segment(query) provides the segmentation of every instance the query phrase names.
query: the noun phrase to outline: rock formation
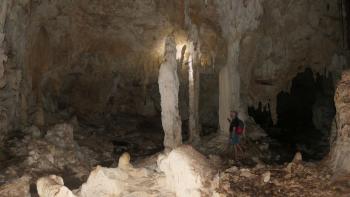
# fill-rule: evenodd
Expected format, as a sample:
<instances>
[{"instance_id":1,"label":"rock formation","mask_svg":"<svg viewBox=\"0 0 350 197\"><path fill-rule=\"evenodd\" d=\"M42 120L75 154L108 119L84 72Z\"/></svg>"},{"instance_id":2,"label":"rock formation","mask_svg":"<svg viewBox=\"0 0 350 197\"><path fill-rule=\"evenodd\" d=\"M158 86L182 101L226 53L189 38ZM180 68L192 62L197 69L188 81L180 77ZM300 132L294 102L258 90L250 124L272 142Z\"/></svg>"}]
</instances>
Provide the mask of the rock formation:
<instances>
[{"instance_id":1,"label":"rock formation","mask_svg":"<svg viewBox=\"0 0 350 197\"><path fill-rule=\"evenodd\" d=\"M341 80L338 82L337 89L335 95L335 101L337 114L336 115L336 129L331 132L335 132L335 138L333 143L331 147L331 163L334 171L336 171L340 173L344 173L344 171L348 173L350 172L350 139L349 135L350 131L350 77L350 71L348 70L343 72Z\"/></svg>"},{"instance_id":2,"label":"rock formation","mask_svg":"<svg viewBox=\"0 0 350 197\"><path fill-rule=\"evenodd\" d=\"M166 156L160 156L157 163L161 171L165 172L167 187L176 194L177 197L182 197L191 196L196 197L207 196L211 196L212 189L211 185L215 172L207 159L202 155L190 146L185 145L175 149Z\"/></svg>"},{"instance_id":3,"label":"rock formation","mask_svg":"<svg viewBox=\"0 0 350 197\"><path fill-rule=\"evenodd\" d=\"M55 175L40 178L37 182L37 188L40 197L72 197L76 196L83 197L100 197L121 196L125 197L138 196L149 197L153 196L176 197L184 197L191 196L195 197L208 196L212 196L216 186L212 184L213 179L216 172L205 157L190 146L182 146L173 150L167 155L163 155L159 156L157 170L151 170L147 168L134 168L129 162L129 154L125 154L119 160L118 168L107 168L98 166L91 172L87 181L77 190L71 191L64 186L62 178Z\"/></svg>"},{"instance_id":4,"label":"rock formation","mask_svg":"<svg viewBox=\"0 0 350 197\"><path fill-rule=\"evenodd\" d=\"M158 81L161 98L162 122L164 133L164 145L166 149L173 149L182 144L181 127L181 119L179 113L178 103L179 81L177 72L176 47L175 39L173 35L169 35L165 40L164 62L161 65L159 72L159 77Z\"/></svg>"},{"instance_id":5,"label":"rock formation","mask_svg":"<svg viewBox=\"0 0 350 197\"><path fill-rule=\"evenodd\" d=\"M37 185L40 196L64 195L73 196L189 196L252 195L256 191L267 191L266 195L275 195L272 190L281 187L284 192L290 191L281 181L289 183L296 181L316 180L328 175L328 169L322 168L325 172L317 172L318 167L303 164L310 160L307 146L297 144L282 127L276 129L279 119L279 95L293 94L293 80L307 69L309 78L318 77L329 79L324 89L321 81L320 94L314 93L313 97L327 97L310 105L311 123L322 138L322 158L329 150L327 141L328 127L334 116L334 104L327 99L333 97L336 82L340 80L335 98L337 113L331 135L331 162L334 172L350 171L350 155L348 90L349 72L345 72L341 81L340 76L343 70L349 67L350 2L343 0L174 0L49 0L0 0L0 196L28 196L28 186L42 176ZM225 155L228 142L229 110L238 110L240 118L244 120L247 132L241 145L245 146L249 162L259 164L253 169L233 161ZM297 151L294 164L277 166L277 172L270 166L261 167L261 161L276 162L282 156L271 152L284 147L291 157L284 160L289 162ZM329 177L322 183L313 183L302 189L326 191L333 195L332 188L323 188L329 182ZM261 122L247 111L252 108L264 111L258 115L264 116ZM228 175L216 174L216 168L229 167ZM303 110L297 101L287 105L282 102L282 106L293 108L294 104ZM192 144L194 148L181 145L185 141ZM310 142L311 137L304 137L308 144L317 144ZM157 153L164 149L156 164ZM74 118L75 125L66 124ZM78 190L70 190L84 183ZM242 188L239 183L249 184Z\"/></svg>"},{"instance_id":6,"label":"rock formation","mask_svg":"<svg viewBox=\"0 0 350 197\"><path fill-rule=\"evenodd\" d=\"M22 177L16 180L12 181L11 182L0 186L0 196L9 197L31 197L30 190L30 179L32 179L28 176L22 176Z\"/></svg>"},{"instance_id":7,"label":"rock formation","mask_svg":"<svg viewBox=\"0 0 350 197\"><path fill-rule=\"evenodd\" d=\"M241 1L234 3L224 0L226 1L218 1L220 17L220 23L222 27L224 36L227 40L229 44L227 47L227 61L225 66L221 70L219 76L220 80L219 81L220 94L219 99L219 122L221 131L227 133L229 128L229 124L227 120L230 110L234 110L239 111L243 119L246 119L246 112L243 105L244 101L241 98L241 78L239 68L240 44L242 37L246 32L254 30L258 27L260 23L259 19L263 12L262 1L259 0L255 1ZM230 24L235 24L234 26Z\"/></svg>"},{"instance_id":8,"label":"rock formation","mask_svg":"<svg viewBox=\"0 0 350 197\"><path fill-rule=\"evenodd\" d=\"M40 197L76 197L68 188L64 186L64 183L62 177L59 177L55 175L51 175L49 176L40 178L37 182L37 190Z\"/></svg>"}]
</instances>

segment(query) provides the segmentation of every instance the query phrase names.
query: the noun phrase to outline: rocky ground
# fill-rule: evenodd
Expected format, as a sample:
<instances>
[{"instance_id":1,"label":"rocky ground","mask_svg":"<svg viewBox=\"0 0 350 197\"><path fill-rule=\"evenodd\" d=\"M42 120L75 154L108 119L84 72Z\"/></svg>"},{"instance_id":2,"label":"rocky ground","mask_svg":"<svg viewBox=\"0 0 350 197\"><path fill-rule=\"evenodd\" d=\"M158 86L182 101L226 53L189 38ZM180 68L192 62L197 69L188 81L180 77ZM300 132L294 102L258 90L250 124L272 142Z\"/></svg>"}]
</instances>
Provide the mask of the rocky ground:
<instances>
[{"instance_id":1,"label":"rocky ground","mask_svg":"<svg viewBox=\"0 0 350 197\"><path fill-rule=\"evenodd\" d=\"M98 165L109 167L116 167L120 155L126 151L133 155L132 161L139 160L158 152L162 149L162 138L159 120L146 120L142 117L134 117L126 115L123 115L113 118L113 122L108 125L119 125L117 126L102 127L90 126L79 122L74 118L68 123L60 124L53 126L46 130L33 126L27 128L23 130L14 132L9 138L4 148L0 150L0 185L1 187L0 196L14 196L14 194L5 194L4 188L14 189L7 184L24 185L30 185L30 192L32 196L37 196L35 182L39 177L51 174L55 174L63 177L66 186L72 189L77 189L87 178L91 170ZM17 184L18 180L21 184Z\"/></svg>"},{"instance_id":2,"label":"rocky ground","mask_svg":"<svg viewBox=\"0 0 350 197\"><path fill-rule=\"evenodd\" d=\"M110 194L122 196L185 196L188 191L193 196L213 196L217 197L230 196L344 196L350 191L349 178L345 175L333 175L325 162L304 162L300 153L296 154L292 162L281 165L269 165L261 161L272 157L268 153L264 140L257 141L249 140L243 140L244 149L249 151L237 161L232 160L231 155L225 152L227 136L220 135L203 137L202 141L194 145L195 149L189 146L184 146L166 154L154 154L161 150L162 137L149 131L157 127L140 119L132 119L128 117L119 117L120 122L127 120L130 127L124 127L120 123L115 129L120 131L103 135L103 129L82 126L75 120L54 126L46 131L42 131L34 126L28 128L9 139L7 144L8 150L1 152L0 189L0 196L19 197L38 196L37 187L44 188L42 192L56 188L55 193L61 193L65 197L82 196ZM108 190L103 186L99 187L101 182L114 185L119 190ZM127 156L118 161L119 157L124 150L130 152L131 158ZM40 177L44 177L41 182L43 186L39 187L36 182ZM51 197L62 197L52 193ZM139 130L144 132L129 132ZM53 174L58 176L47 176ZM99 165L104 166L95 168Z\"/></svg>"},{"instance_id":3,"label":"rocky ground","mask_svg":"<svg viewBox=\"0 0 350 197\"><path fill-rule=\"evenodd\" d=\"M242 196L261 197L274 196L279 197L292 196L299 197L303 196L307 197L314 196L346 196L346 190L338 185L332 183L332 177L330 169L324 166L314 163L309 163L299 162L297 163L291 163L284 165L272 166L268 166L261 164L259 164L253 168L240 167L234 166L227 169L220 174L220 187L217 191L224 196Z\"/></svg>"}]
</instances>

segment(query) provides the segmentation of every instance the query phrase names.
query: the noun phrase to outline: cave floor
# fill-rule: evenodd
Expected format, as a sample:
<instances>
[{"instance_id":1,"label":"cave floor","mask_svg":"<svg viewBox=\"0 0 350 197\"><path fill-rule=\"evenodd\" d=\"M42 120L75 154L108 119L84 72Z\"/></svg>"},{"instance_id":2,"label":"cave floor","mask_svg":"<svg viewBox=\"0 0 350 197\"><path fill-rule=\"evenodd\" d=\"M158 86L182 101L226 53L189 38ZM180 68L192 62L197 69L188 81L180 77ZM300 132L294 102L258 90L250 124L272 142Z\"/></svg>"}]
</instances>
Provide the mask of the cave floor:
<instances>
[{"instance_id":1,"label":"cave floor","mask_svg":"<svg viewBox=\"0 0 350 197\"><path fill-rule=\"evenodd\" d=\"M161 125L160 119L156 117L154 118L146 118L142 116L138 116L125 114L120 115L115 115L111 118L107 128L103 127L98 128L81 124L77 132L74 132L74 139L81 147L85 147L93 152L97 153L96 164L109 167L114 165L117 158L124 152L129 152L132 156L132 161L141 160L149 156L157 153L163 150L163 131Z\"/></svg>"},{"instance_id":2,"label":"cave floor","mask_svg":"<svg viewBox=\"0 0 350 197\"><path fill-rule=\"evenodd\" d=\"M84 169L78 165L71 169L71 165L77 165L75 161L71 164L69 158L64 161L54 161L54 163L67 163L66 167L60 169L48 167L49 160L43 166L47 169L42 169L40 162L51 154L60 156L72 154L69 152L65 153L57 152L59 149L48 151L39 145L47 146L44 141L51 140L47 137L25 137L29 134L19 132L8 141L8 150L2 151L0 176L1 180L0 187L0 193L2 185L29 174L31 178L31 196L37 196L35 181L39 177L51 174L56 174L63 177L66 186L71 189L77 189L86 179L91 170L97 165L108 167L116 167L119 156L125 151L130 153L132 162L135 167L146 167L155 166L158 152L162 151L162 145L163 137L161 133L161 126L158 119L148 120L141 117L119 116L113 118L112 126L101 128L77 123L77 121L69 123L74 126L74 141L77 145L79 154L82 154L89 163ZM232 156L227 151L227 136L214 134L210 136L203 137L201 141L194 144L195 148L208 157L212 165L219 169L217 193L223 196L340 196L349 192L348 185L350 178L340 177L335 178L331 176L331 171L321 162L305 162L301 161L288 163L281 165L269 165L255 159L259 153L258 146L245 141L244 148L250 150L236 162L232 160ZM152 177L160 175L151 173L149 177L142 177L139 184L147 186L136 188L136 190L144 188L148 190L147 184L154 183ZM28 153L31 149L24 146L32 147L40 155L31 166L27 163L32 157ZM162 190L156 183L153 187ZM63 138L61 143L67 143Z\"/></svg>"},{"instance_id":3,"label":"cave floor","mask_svg":"<svg viewBox=\"0 0 350 197\"><path fill-rule=\"evenodd\" d=\"M253 168L237 167L233 166L224 171L220 175L220 186L218 192L220 193L227 194L227 196L257 196L261 197L276 196L280 197L285 196L303 196L308 197L313 196L317 197L322 196L328 197L333 196L348 196L350 190L347 185L349 178L345 179L339 178L336 179L332 177L330 169L321 164L302 162L298 163L291 163L283 165L272 166L259 164Z\"/></svg>"}]
</instances>

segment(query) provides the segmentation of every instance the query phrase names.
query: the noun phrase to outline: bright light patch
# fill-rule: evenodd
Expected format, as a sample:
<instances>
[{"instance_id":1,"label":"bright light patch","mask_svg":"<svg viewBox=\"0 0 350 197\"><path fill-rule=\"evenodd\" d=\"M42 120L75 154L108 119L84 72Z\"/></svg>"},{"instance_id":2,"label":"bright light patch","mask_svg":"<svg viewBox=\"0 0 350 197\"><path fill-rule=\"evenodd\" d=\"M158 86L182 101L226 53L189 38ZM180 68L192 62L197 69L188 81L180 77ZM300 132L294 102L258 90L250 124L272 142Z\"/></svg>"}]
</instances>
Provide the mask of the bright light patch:
<instances>
[{"instance_id":1,"label":"bright light patch","mask_svg":"<svg viewBox=\"0 0 350 197\"><path fill-rule=\"evenodd\" d=\"M181 59L182 51L182 49L185 44L178 44L176 47L177 53L176 54L176 58L177 60Z\"/></svg>"},{"instance_id":2,"label":"bright light patch","mask_svg":"<svg viewBox=\"0 0 350 197\"><path fill-rule=\"evenodd\" d=\"M192 55L190 55L189 60L189 80L190 84L192 84L194 80L193 71L193 64Z\"/></svg>"}]
</instances>

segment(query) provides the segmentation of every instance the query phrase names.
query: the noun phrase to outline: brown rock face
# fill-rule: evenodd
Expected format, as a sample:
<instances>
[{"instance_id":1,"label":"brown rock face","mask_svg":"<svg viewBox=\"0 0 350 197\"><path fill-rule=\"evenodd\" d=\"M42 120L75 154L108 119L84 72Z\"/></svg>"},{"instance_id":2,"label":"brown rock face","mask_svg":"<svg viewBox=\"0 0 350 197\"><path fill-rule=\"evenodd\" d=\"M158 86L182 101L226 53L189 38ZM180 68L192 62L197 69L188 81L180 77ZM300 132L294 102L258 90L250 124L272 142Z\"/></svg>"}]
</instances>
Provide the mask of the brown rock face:
<instances>
[{"instance_id":1,"label":"brown rock face","mask_svg":"<svg viewBox=\"0 0 350 197\"><path fill-rule=\"evenodd\" d=\"M0 189L0 196L4 196L19 197L29 197L31 196L29 192L30 189L29 186L30 177L24 176L23 177L1 186Z\"/></svg>"},{"instance_id":2,"label":"brown rock face","mask_svg":"<svg viewBox=\"0 0 350 197\"><path fill-rule=\"evenodd\" d=\"M331 161L332 161L333 169L336 171L340 171L344 170L350 172L350 70L343 71L342 77L338 84L335 96L335 103L337 112L336 119L336 131L335 140L333 145L331 154L332 158Z\"/></svg>"}]
</instances>

